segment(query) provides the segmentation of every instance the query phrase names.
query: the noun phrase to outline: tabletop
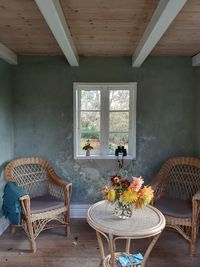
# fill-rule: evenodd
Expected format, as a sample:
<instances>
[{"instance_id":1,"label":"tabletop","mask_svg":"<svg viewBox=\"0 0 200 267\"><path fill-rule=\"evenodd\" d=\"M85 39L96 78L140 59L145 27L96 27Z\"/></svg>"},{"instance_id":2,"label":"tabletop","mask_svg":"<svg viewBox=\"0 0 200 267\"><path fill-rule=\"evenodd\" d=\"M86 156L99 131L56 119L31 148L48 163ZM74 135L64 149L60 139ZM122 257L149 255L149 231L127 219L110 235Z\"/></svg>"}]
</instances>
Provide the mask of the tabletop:
<instances>
[{"instance_id":1,"label":"tabletop","mask_svg":"<svg viewBox=\"0 0 200 267\"><path fill-rule=\"evenodd\" d=\"M162 213L157 209L149 205L142 209L135 209L131 218L123 220L117 217L113 214L114 207L106 201L104 200L96 203L89 208L87 216L87 220L90 226L96 230L109 234L119 236L127 236L133 239L141 238L145 238L156 235L164 229L165 225L165 219Z\"/></svg>"}]
</instances>

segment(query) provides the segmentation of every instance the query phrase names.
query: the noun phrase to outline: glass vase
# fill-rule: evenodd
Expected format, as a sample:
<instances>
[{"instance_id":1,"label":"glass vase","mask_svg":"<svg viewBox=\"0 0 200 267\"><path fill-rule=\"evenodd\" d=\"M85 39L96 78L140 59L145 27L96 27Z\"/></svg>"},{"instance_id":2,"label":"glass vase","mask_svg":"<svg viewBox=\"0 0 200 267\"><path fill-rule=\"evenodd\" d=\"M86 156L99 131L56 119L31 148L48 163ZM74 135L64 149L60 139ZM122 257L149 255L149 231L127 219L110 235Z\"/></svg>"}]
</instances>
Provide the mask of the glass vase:
<instances>
[{"instance_id":1,"label":"glass vase","mask_svg":"<svg viewBox=\"0 0 200 267\"><path fill-rule=\"evenodd\" d=\"M124 203L120 201L116 201L114 204L114 215L115 215L120 218L123 219L127 219L131 218L133 211L134 206L130 204L124 204Z\"/></svg>"}]
</instances>

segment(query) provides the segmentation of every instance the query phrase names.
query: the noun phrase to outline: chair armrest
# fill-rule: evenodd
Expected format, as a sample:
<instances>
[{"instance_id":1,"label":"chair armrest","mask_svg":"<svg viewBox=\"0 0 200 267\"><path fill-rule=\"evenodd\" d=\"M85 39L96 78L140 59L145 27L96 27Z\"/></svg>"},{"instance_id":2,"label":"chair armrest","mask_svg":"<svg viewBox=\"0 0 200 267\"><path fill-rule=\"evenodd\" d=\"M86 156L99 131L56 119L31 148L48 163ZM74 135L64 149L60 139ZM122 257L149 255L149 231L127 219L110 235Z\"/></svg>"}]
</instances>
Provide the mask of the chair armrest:
<instances>
[{"instance_id":1,"label":"chair armrest","mask_svg":"<svg viewBox=\"0 0 200 267\"><path fill-rule=\"evenodd\" d=\"M57 176L52 179L51 180L52 182L58 186L60 186L64 188L66 187L69 191L70 187L72 187L72 183L61 179L59 176Z\"/></svg>"},{"instance_id":2,"label":"chair armrest","mask_svg":"<svg viewBox=\"0 0 200 267\"><path fill-rule=\"evenodd\" d=\"M29 197L29 195L25 195L21 197L20 196L20 201L24 201L28 199Z\"/></svg>"},{"instance_id":3,"label":"chair armrest","mask_svg":"<svg viewBox=\"0 0 200 267\"><path fill-rule=\"evenodd\" d=\"M151 185L154 190L154 198L153 202L157 201L157 200L165 194L166 180L170 171L171 167L170 159L162 165L158 173L154 179L153 180Z\"/></svg>"},{"instance_id":4,"label":"chair armrest","mask_svg":"<svg viewBox=\"0 0 200 267\"><path fill-rule=\"evenodd\" d=\"M55 175L53 176L51 176L51 182L56 186L63 188L63 190L69 192L69 195L71 199L72 186L72 183L61 179L59 176Z\"/></svg>"},{"instance_id":5,"label":"chair armrest","mask_svg":"<svg viewBox=\"0 0 200 267\"><path fill-rule=\"evenodd\" d=\"M70 201L71 197L72 189L72 183L62 180L56 173L52 167L50 166L48 170L49 176L50 182L51 180L51 184L49 187L49 193L57 197L61 197L65 202L66 206L69 206Z\"/></svg>"},{"instance_id":6,"label":"chair armrest","mask_svg":"<svg viewBox=\"0 0 200 267\"><path fill-rule=\"evenodd\" d=\"M162 180L155 179L150 185L154 191L154 197L152 201L152 204L156 202L163 194L163 187Z\"/></svg>"},{"instance_id":7,"label":"chair armrest","mask_svg":"<svg viewBox=\"0 0 200 267\"><path fill-rule=\"evenodd\" d=\"M68 206L70 202L72 190L72 183L61 179L55 172L52 167L49 173L50 175L49 179L50 178L49 191L50 194L56 197L61 198L64 200L65 200L65 204Z\"/></svg>"},{"instance_id":8,"label":"chair armrest","mask_svg":"<svg viewBox=\"0 0 200 267\"><path fill-rule=\"evenodd\" d=\"M192 223L194 226L195 224L197 228L199 223L200 207L200 190L198 190L192 198Z\"/></svg>"},{"instance_id":9,"label":"chair armrest","mask_svg":"<svg viewBox=\"0 0 200 267\"><path fill-rule=\"evenodd\" d=\"M198 190L195 194L192 199L192 200L196 201L194 200L200 201L200 190Z\"/></svg>"},{"instance_id":10,"label":"chair armrest","mask_svg":"<svg viewBox=\"0 0 200 267\"><path fill-rule=\"evenodd\" d=\"M22 208L22 212L27 219L31 218L30 217L31 212L30 211L30 199L29 195L25 195L21 197L20 196L20 200Z\"/></svg>"}]
</instances>

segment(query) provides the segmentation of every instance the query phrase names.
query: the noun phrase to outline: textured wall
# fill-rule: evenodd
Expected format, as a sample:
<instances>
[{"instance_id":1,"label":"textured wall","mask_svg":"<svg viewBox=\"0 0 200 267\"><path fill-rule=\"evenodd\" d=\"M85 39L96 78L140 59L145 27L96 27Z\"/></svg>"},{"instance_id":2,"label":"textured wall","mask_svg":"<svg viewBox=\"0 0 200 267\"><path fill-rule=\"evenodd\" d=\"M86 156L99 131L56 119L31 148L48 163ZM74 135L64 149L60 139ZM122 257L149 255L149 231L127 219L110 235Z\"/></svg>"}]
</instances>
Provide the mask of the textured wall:
<instances>
[{"instance_id":1,"label":"textured wall","mask_svg":"<svg viewBox=\"0 0 200 267\"><path fill-rule=\"evenodd\" d=\"M12 109L12 74L11 67L6 63L0 60L0 218L2 217L2 213L1 209L2 203L2 199L4 184L5 184L3 176L3 169L6 162L13 158L13 132Z\"/></svg>"},{"instance_id":2,"label":"textured wall","mask_svg":"<svg viewBox=\"0 0 200 267\"><path fill-rule=\"evenodd\" d=\"M99 199L102 184L107 181L108 173L112 173L117 168L116 161L92 160L74 161L73 156L73 82L138 82L137 111L137 158L135 162L128 161L124 163L133 175L143 175L146 182L151 181L163 161L171 157L179 155L193 155L195 143L193 128L195 124L194 110L195 98L195 83L190 58L149 58L141 68L135 70L131 66L131 58L126 57L116 58L81 58L80 67L69 67L64 57L31 57L25 56L20 58L20 64L16 67L15 76L14 110L15 134L15 157L34 156L41 156L47 158L53 165L58 173L63 177L70 177L73 183L73 203L90 203Z\"/></svg>"},{"instance_id":3,"label":"textured wall","mask_svg":"<svg viewBox=\"0 0 200 267\"><path fill-rule=\"evenodd\" d=\"M197 136L198 152L198 157L200 157L200 82L199 80L199 85L197 89L197 100L198 100L196 105L197 109L196 107L196 112L197 128ZM200 79L200 76L199 77Z\"/></svg>"},{"instance_id":4,"label":"textured wall","mask_svg":"<svg viewBox=\"0 0 200 267\"><path fill-rule=\"evenodd\" d=\"M196 128L195 126L194 130L196 134L196 139L195 152L198 157L200 157L200 68L196 66L194 72L195 70L196 90L196 106L195 104L196 109L195 116L194 114L196 121Z\"/></svg>"}]
</instances>

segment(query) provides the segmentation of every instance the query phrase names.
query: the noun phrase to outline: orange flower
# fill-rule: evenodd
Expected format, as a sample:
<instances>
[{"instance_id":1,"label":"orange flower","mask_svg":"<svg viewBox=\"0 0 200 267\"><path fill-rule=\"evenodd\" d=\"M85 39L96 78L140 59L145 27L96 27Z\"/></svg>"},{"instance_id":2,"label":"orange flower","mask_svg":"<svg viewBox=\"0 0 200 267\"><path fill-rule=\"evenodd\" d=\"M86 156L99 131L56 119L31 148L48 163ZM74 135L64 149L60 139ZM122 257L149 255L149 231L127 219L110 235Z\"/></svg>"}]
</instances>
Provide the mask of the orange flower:
<instances>
[{"instance_id":1,"label":"orange flower","mask_svg":"<svg viewBox=\"0 0 200 267\"><path fill-rule=\"evenodd\" d=\"M140 177L136 178L138 177L133 177L133 180L130 186L131 190L136 191L134 192L138 192L142 186L142 185L144 182L144 181L141 176Z\"/></svg>"},{"instance_id":2,"label":"orange flower","mask_svg":"<svg viewBox=\"0 0 200 267\"><path fill-rule=\"evenodd\" d=\"M150 185L149 187L145 186L144 186L144 188L140 189L139 194L139 196L136 202L136 207L138 208L142 208L150 203L153 198L154 194L153 195L153 190Z\"/></svg>"}]
</instances>

